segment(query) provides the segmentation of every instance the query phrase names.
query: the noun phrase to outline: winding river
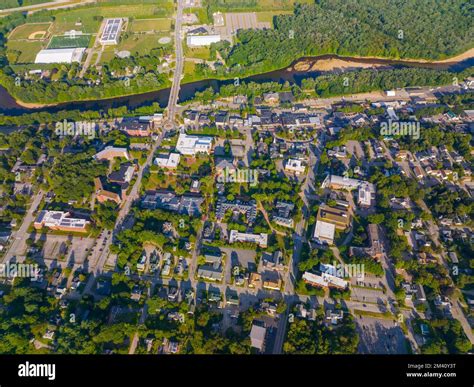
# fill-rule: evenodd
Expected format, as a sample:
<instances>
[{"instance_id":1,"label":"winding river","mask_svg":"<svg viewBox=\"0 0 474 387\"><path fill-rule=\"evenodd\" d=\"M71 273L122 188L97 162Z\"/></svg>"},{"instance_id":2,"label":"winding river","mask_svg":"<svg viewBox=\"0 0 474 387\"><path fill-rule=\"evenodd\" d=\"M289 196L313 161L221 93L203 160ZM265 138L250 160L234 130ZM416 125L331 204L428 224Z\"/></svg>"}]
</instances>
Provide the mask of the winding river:
<instances>
[{"instance_id":1,"label":"winding river","mask_svg":"<svg viewBox=\"0 0 474 387\"><path fill-rule=\"evenodd\" d=\"M316 57L300 58L286 68L249 77L241 80L247 82L288 82L300 84L304 78L315 77L327 71L350 71L363 68L369 68L381 70L386 69L408 67L418 67L458 72L474 65L474 56L460 61L424 62L371 58L342 57L335 55L325 55ZM0 113L11 114L15 115L40 111L54 112L62 110L92 110L107 109L126 105L132 108L150 105L157 101L161 106L165 106L168 100L169 89L128 96L99 100L71 102L62 103L55 105L37 108L29 108L19 105L4 87L0 87ZM212 87L217 91L221 85L233 83L233 80L222 80L208 79L182 85L179 97L180 103L193 97L196 92Z\"/></svg>"}]
</instances>

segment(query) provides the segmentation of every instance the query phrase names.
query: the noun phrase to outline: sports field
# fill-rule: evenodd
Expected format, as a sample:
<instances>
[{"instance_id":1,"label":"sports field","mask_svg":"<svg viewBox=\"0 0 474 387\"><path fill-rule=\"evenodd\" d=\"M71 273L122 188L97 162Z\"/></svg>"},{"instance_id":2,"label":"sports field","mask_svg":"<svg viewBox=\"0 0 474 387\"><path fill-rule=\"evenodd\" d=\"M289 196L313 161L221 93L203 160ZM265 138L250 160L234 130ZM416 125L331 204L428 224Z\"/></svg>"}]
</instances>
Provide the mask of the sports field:
<instances>
[{"instance_id":1,"label":"sports field","mask_svg":"<svg viewBox=\"0 0 474 387\"><path fill-rule=\"evenodd\" d=\"M8 39L13 40L27 39L32 40L37 40L46 38L48 35L48 31L52 23L28 23L19 26L12 31L8 37Z\"/></svg>"},{"instance_id":2,"label":"sports field","mask_svg":"<svg viewBox=\"0 0 474 387\"><path fill-rule=\"evenodd\" d=\"M86 48L89 46L91 39L91 35L79 35L74 37L70 36L54 36L51 40L48 46L48 49L75 48Z\"/></svg>"}]
</instances>

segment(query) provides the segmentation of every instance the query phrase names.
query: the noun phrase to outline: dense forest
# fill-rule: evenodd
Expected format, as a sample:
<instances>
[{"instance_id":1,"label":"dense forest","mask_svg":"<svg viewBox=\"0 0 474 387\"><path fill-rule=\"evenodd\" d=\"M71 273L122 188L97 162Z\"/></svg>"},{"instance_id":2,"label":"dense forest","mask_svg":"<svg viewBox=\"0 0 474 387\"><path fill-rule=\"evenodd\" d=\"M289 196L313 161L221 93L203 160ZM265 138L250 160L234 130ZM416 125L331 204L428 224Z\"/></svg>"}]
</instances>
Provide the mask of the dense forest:
<instances>
[{"instance_id":1,"label":"dense forest","mask_svg":"<svg viewBox=\"0 0 474 387\"><path fill-rule=\"evenodd\" d=\"M410 58L441 59L461 53L472 47L474 34L473 23L473 5L467 0L396 0L388 2L383 0L320 0L313 4L297 4L293 15L281 15L274 17L274 30L242 30L238 35L239 43L231 50L225 60L235 74L257 73L287 66L295 59L304 56L313 56L327 54L336 54L344 56L367 56L397 58Z\"/></svg>"}]
</instances>

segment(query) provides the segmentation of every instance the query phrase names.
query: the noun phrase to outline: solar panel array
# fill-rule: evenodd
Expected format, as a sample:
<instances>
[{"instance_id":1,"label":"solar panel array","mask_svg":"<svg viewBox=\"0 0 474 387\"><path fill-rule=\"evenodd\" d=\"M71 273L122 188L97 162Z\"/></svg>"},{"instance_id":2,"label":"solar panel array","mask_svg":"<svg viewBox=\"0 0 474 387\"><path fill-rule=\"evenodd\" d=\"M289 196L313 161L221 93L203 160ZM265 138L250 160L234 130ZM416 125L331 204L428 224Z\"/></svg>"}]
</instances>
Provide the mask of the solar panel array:
<instances>
[{"instance_id":1,"label":"solar panel array","mask_svg":"<svg viewBox=\"0 0 474 387\"><path fill-rule=\"evenodd\" d=\"M122 23L122 19L120 18L116 18L114 19L107 19L100 41L105 44L106 43L118 43L118 36L121 30Z\"/></svg>"}]
</instances>

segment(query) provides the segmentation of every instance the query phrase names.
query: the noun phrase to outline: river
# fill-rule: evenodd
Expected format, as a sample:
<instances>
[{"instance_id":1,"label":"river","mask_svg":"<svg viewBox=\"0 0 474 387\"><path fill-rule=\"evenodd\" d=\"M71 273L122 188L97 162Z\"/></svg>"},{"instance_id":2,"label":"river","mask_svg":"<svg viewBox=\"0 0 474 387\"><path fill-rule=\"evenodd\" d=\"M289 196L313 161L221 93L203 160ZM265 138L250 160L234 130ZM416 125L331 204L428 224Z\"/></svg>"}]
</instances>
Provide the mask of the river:
<instances>
[{"instance_id":1,"label":"river","mask_svg":"<svg viewBox=\"0 0 474 387\"><path fill-rule=\"evenodd\" d=\"M411 62L399 60L368 58L341 57L336 55L325 55L317 57L301 58L296 61L286 68L248 77L240 81L245 82L287 82L300 84L303 79L320 75L323 71L317 71L318 63L334 61L338 63L344 63L344 68L340 68L339 71L349 71L366 67L384 69L407 67L419 67L458 72L474 65L474 57L458 62L433 63ZM150 105L157 101L161 106L165 106L168 100L170 88L146 93L108 99L89 101L68 102L46 107L36 108L27 108L19 105L6 89L0 86L0 113L15 115L40 111L44 111L53 113L62 110L105 110L126 105L130 108L135 108ZM182 84L179 96L179 102L187 101L197 92L212 86L217 91L220 86L235 82L227 79L223 81L212 79Z\"/></svg>"}]
</instances>

